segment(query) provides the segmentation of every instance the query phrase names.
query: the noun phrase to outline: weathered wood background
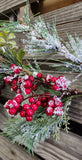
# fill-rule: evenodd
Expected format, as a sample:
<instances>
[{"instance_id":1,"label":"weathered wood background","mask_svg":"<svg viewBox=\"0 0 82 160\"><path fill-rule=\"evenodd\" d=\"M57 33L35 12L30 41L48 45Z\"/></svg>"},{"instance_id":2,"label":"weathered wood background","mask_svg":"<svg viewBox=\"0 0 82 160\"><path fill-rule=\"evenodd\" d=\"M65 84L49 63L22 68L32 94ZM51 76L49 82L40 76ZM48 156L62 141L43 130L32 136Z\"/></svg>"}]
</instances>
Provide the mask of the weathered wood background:
<instances>
[{"instance_id":1,"label":"weathered wood background","mask_svg":"<svg viewBox=\"0 0 82 160\"><path fill-rule=\"evenodd\" d=\"M81 139L82 131L82 97L78 97L77 99L73 99L72 103L70 107L69 114L71 119L70 122L70 129L69 134L65 133L62 129L61 134L61 140L56 142L51 136L51 139L47 140L43 143L40 143L39 147L35 150L35 154L37 154L33 157L30 157L24 149L16 144L12 144L5 138L1 136L0 139L0 160L27 160L35 159L37 160L42 159L49 160L82 160L82 137ZM69 32L67 33L74 35L76 32L81 38L82 36L82 1L77 3L76 3L67 7L66 7L41 15L42 18L47 22L47 21L52 24L56 16L56 23L59 35L65 40L67 40L67 36L66 33ZM8 121L8 116L6 112L3 107L3 103L4 103L6 99L12 98L14 96L10 91L7 85L6 88L2 91L2 95L0 98L0 106L1 110L0 117L0 127L1 131L2 131L4 127L4 122ZM58 56L53 56L53 61L49 61L43 64L41 67L44 73L53 73L57 76L63 73L59 72L58 72L53 68L49 65L56 64L55 59L62 58L60 55L56 55ZM82 77L80 77L79 81L74 83L72 86L73 88L77 88L82 90ZM24 47L21 42L21 38L23 38L23 34L17 34L17 43L19 44L19 48ZM64 73L64 74L69 80L74 79L74 77L79 73L70 74L72 73ZM38 57L38 62L40 65L42 61L43 62L46 57L44 56L42 57ZM33 64L32 58L26 55L24 62L25 64L27 57ZM37 17L33 18L31 22L34 23L34 19L38 19L38 15ZM12 4L14 3L13 1Z\"/></svg>"},{"instance_id":2,"label":"weathered wood background","mask_svg":"<svg viewBox=\"0 0 82 160\"><path fill-rule=\"evenodd\" d=\"M19 0L21 1L17 0L12 0L14 1L10 0L0 0L0 13L3 13L1 12L6 13L10 11L11 13L11 9L16 9L26 4L26 0Z\"/></svg>"}]
</instances>

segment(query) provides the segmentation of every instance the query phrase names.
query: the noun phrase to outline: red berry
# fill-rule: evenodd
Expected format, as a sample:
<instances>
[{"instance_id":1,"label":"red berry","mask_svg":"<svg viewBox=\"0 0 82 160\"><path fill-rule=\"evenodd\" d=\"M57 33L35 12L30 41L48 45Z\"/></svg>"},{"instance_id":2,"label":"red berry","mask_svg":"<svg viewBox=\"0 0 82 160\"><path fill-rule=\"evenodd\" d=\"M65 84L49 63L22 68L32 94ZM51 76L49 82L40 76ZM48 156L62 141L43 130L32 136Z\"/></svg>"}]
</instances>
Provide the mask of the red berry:
<instances>
[{"instance_id":1,"label":"red berry","mask_svg":"<svg viewBox=\"0 0 82 160\"><path fill-rule=\"evenodd\" d=\"M14 98L17 103L21 103L23 99L23 95L21 94L18 95Z\"/></svg>"},{"instance_id":2,"label":"red berry","mask_svg":"<svg viewBox=\"0 0 82 160\"><path fill-rule=\"evenodd\" d=\"M32 81L34 81L34 77L33 76L29 76L29 79Z\"/></svg>"},{"instance_id":3,"label":"red berry","mask_svg":"<svg viewBox=\"0 0 82 160\"><path fill-rule=\"evenodd\" d=\"M55 104L56 107L62 107L63 105L64 104L60 101L56 101Z\"/></svg>"},{"instance_id":4,"label":"red berry","mask_svg":"<svg viewBox=\"0 0 82 160\"><path fill-rule=\"evenodd\" d=\"M50 99L48 102L48 106L53 107L54 107L55 104L53 99Z\"/></svg>"},{"instance_id":5,"label":"red berry","mask_svg":"<svg viewBox=\"0 0 82 160\"><path fill-rule=\"evenodd\" d=\"M26 94L30 94L31 93L31 89L25 89Z\"/></svg>"},{"instance_id":6,"label":"red berry","mask_svg":"<svg viewBox=\"0 0 82 160\"><path fill-rule=\"evenodd\" d=\"M20 78L18 78L18 83L21 83L22 81L22 79Z\"/></svg>"},{"instance_id":7,"label":"red berry","mask_svg":"<svg viewBox=\"0 0 82 160\"><path fill-rule=\"evenodd\" d=\"M41 100L43 102L47 101L47 98L46 97L42 97Z\"/></svg>"},{"instance_id":8,"label":"red berry","mask_svg":"<svg viewBox=\"0 0 82 160\"><path fill-rule=\"evenodd\" d=\"M41 106L41 101L37 101L36 104L38 107Z\"/></svg>"},{"instance_id":9,"label":"red berry","mask_svg":"<svg viewBox=\"0 0 82 160\"><path fill-rule=\"evenodd\" d=\"M38 106L35 104L31 104L31 109L32 107L33 111L37 111L38 110Z\"/></svg>"},{"instance_id":10,"label":"red berry","mask_svg":"<svg viewBox=\"0 0 82 160\"><path fill-rule=\"evenodd\" d=\"M37 88L37 85L35 84L34 84L31 89L34 90L38 89Z\"/></svg>"},{"instance_id":11,"label":"red berry","mask_svg":"<svg viewBox=\"0 0 82 160\"><path fill-rule=\"evenodd\" d=\"M35 112L31 109L28 109L26 112L26 113L28 116L32 116L34 113Z\"/></svg>"},{"instance_id":12,"label":"red berry","mask_svg":"<svg viewBox=\"0 0 82 160\"><path fill-rule=\"evenodd\" d=\"M18 88L18 86L17 85L13 85L12 88L15 92Z\"/></svg>"},{"instance_id":13,"label":"red berry","mask_svg":"<svg viewBox=\"0 0 82 160\"><path fill-rule=\"evenodd\" d=\"M29 104L25 104L24 103L23 108L25 111L30 108L30 105Z\"/></svg>"},{"instance_id":14,"label":"red berry","mask_svg":"<svg viewBox=\"0 0 82 160\"><path fill-rule=\"evenodd\" d=\"M47 102L43 102L42 105L43 108L47 107Z\"/></svg>"},{"instance_id":15,"label":"red berry","mask_svg":"<svg viewBox=\"0 0 82 160\"><path fill-rule=\"evenodd\" d=\"M61 75L61 76L58 77L58 79L64 78L65 77Z\"/></svg>"},{"instance_id":16,"label":"red berry","mask_svg":"<svg viewBox=\"0 0 82 160\"><path fill-rule=\"evenodd\" d=\"M18 110L20 108L20 104L18 102L17 105L14 107Z\"/></svg>"},{"instance_id":17,"label":"red berry","mask_svg":"<svg viewBox=\"0 0 82 160\"><path fill-rule=\"evenodd\" d=\"M11 100L9 100L6 105L7 105L11 108L15 107L16 105L17 107L17 102L13 99Z\"/></svg>"},{"instance_id":18,"label":"red berry","mask_svg":"<svg viewBox=\"0 0 82 160\"><path fill-rule=\"evenodd\" d=\"M12 81L12 76L8 76L4 78L6 83L11 83Z\"/></svg>"},{"instance_id":19,"label":"red berry","mask_svg":"<svg viewBox=\"0 0 82 160\"><path fill-rule=\"evenodd\" d=\"M21 68L20 67L16 67L18 68L14 69L14 73L19 74L21 72Z\"/></svg>"},{"instance_id":20,"label":"red berry","mask_svg":"<svg viewBox=\"0 0 82 160\"><path fill-rule=\"evenodd\" d=\"M54 115L53 114L54 109L51 107L47 107L46 110L46 114L50 116Z\"/></svg>"},{"instance_id":21,"label":"red berry","mask_svg":"<svg viewBox=\"0 0 82 160\"><path fill-rule=\"evenodd\" d=\"M25 117L26 115L25 111L21 111L20 114L21 117Z\"/></svg>"},{"instance_id":22,"label":"red berry","mask_svg":"<svg viewBox=\"0 0 82 160\"><path fill-rule=\"evenodd\" d=\"M25 82L25 86L24 84L25 88L31 88L33 84L32 83L30 80L26 80Z\"/></svg>"},{"instance_id":23,"label":"red berry","mask_svg":"<svg viewBox=\"0 0 82 160\"><path fill-rule=\"evenodd\" d=\"M61 90L59 89L61 88L55 85L53 85L53 89L57 91Z\"/></svg>"},{"instance_id":24,"label":"red berry","mask_svg":"<svg viewBox=\"0 0 82 160\"><path fill-rule=\"evenodd\" d=\"M11 67L11 69L15 68L17 65L16 64L12 64Z\"/></svg>"},{"instance_id":25,"label":"red berry","mask_svg":"<svg viewBox=\"0 0 82 160\"><path fill-rule=\"evenodd\" d=\"M46 82L51 82L52 76L53 75L48 74L45 78Z\"/></svg>"},{"instance_id":26,"label":"red berry","mask_svg":"<svg viewBox=\"0 0 82 160\"><path fill-rule=\"evenodd\" d=\"M9 112L11 115L15 115L17 111L17 109L15 108L11 108L10 107Z\"/></svg>"},{"instance_id":27,"label":"red berry","mask_svg":"<svg viewBox=\"0 0 82 160\"><path fill-rule=\"evenodd\" d=\"M26 120L28 121L32 121L33 120L33 116L26 116Z\"/></svg>"},{"instance_id":28,"label":"red berry","mask_svg":"<svg viewBox=\"0 0 82 160\"><path fill-rule=\"evenodd\" d=\"M11 109L10 108L7 104L5 108L7 109Z\"/></svg>"},{"instance_id":29,"label":"red berry","mask_svg":"<svg viewBox=\"0 0 82 160\"><path fill-rule=\"evenodd\" d=\"M57 80L57 77L52 77L51 81L54 82Z\"/></svg>"},{"instance_id":30,"label":"red berry","mask_svg":"<svg viewBox=\"0 0 82 160\"><path fill-rule=\"evenodd\" d=\"M30 97L32 98L29 98L29 102L31 103L35 102L35 98L34 97Z\"/></svg>"},{"instance_id":31,"label":"red berry","mask_svg":"<svg viewBox=\"0 0 82 160\"><path fill-rule=\"evenodd\" d=\"M38 73L37 76L38 78L42 78L43 76L43 74L42 73Z\"/></svg>"},{"instance_id":32,"label":"red berry","mask_svg":"<svg viewBox=\"0 0 82 160\"><path fill-rule=\"evenodd\" d=\"M17 89L16 93L18 93L16 94L22 93L21 89Z\"/></svg>"},{"instance_id":33,"label":"red berry","mask_svg":"<svg viewBox=\"0 0 82 160\"><path fill-rule=\"evenodd\" d=\"M12 82L13 85L16 85L17 84L17 80L15 79L13 79Z\"/></svg>"},{"instance_id":34,"label":"red berry","mask_svg":"<svg viewBox=\"0 0 82 160\"><path fill-rule=\"evenodd\" d=\"M63 109L60 107L56 107L54 110L54 114L58 116L62 116L63 114Z\"/></svg>"},{"instance_id":35,"label":"red berry","mask_svg":"<svg viewBox=\"0 0 82 160\"><path fill-rule=\"evenodd\" d=\"M55 101L58 97L55 95L54 97L53 95L53 100Z\"/></svg>"}]
</instances>

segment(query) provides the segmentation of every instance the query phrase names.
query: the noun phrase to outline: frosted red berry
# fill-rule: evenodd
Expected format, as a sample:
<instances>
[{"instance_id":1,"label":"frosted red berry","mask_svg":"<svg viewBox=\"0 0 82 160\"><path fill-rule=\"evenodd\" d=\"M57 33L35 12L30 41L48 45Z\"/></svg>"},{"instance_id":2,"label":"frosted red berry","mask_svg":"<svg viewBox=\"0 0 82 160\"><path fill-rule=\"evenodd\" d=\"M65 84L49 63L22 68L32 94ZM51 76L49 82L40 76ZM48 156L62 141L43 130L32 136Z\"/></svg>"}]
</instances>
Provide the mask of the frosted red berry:
<instances>
[{"instance_id":1,"label":"frosted red berry","mask_svg":"<svg viewBox=\"0 0 82 160\"><path fill-rule=\"evenodd\" d=\"M57 80L57 77L52 77L51 81L54 82Z\"/></svg>"},{"instance_id":2,"label":"frosted red berry","mask_svg":"<svg viewBox=\"0 0 82 160\"><path fill-rule=\"evenodd\" d=\"M6 83L11 83L12 81L12 77L10 76L8 76L4 78Z\"/></svg>"},{"instance_id":3,"label":"frosted red berry","mask_svg":"<svg viewBox=\"0 0 82 160\"><path fill-rule=\"evenodd\" d=\"M46 110L46 114L50 116L54 115L53 114L54 109L51 107L47 107Z\"/></svg>"},{"instance_id":4,"label":"frosted red berry","mask_svg":"<svg viewBox=\"0 0 82 160\"><path fill-rule=\"evenodd\" d=\"M19 74L21 72L21 68L19 67L15 69L14 68L14 73Z\"/></svg>"},{"instance_id":5,"label":"frosted red berry","mask_svg":"<svg viewBox=\"0 0 82 160\"><path fill-rule=\"evenodd\" d=\"M26 120L28 121L32 121L33 120L33 116L26 116Z\"/></svg>"},{"instance_id":6,"label":"frosted red berry","mask_svg":"<svg viewBox=\"0 0 82 160\"><path fill-rule=\"evenodd\" d=\"M60 89L61 88L55 85L53 85L53 89L56 91L59 91Z\"/></svg>"},{"instance_id":7,"label":"frosted red berry","mask_svg":"<svg viewBox=\"0 0 82 160\"><path fill-rule=\"evenodd\" d=\"M11 67L11 69L15 68L17 65L16 64L12 64Z\"/></svg>"},{"instance_id":8,"label":"frosted red berry","mask_svg":"<svg viewBox=\"0 0 82 160\"><path fill-rule=\"evenodd\" d=\"M23 99L23 95L21 94L18 95L14 98L17 103L21 103Z\"/></svg>"},{"instance_id":9,"label":"frosted red berry","mask_svg":"<svg viewBox=\"0 0 82 160\"><path fill-rule=\"evenodd\" d=\"M18 102L16 106L15 104L15 108L18 110L20 108L20 104Z\"/></svg>"},{"instance_id":10,"label":"frosted red berry","mask_svg":"<svg viewBox=\"0 0 82 160\"><path fill-rule=\"evenodd\" d=\"M13 85L12 88L15 92L18 88L18 86L17 85Z\"/></svg>"},{"instance_id":11,"label":"frosted red berry","mask_svg":"<svg viewBox=\"0 0 82 160\"><path fill-rule=\"evenodd\" d=\"M60 107L56 107L54 110L54 114L58 116L62 116L63 114L63 109Z\"/></svg>"},{"instance_id":12,"label":"frosted red berry","mask_svg":"<svg viewBox=\"0 0 82 160\"><path fill-rule=\"evenodd\" d=\"M16 93L18 93L16 94L22 93L21 89L17 89Z\"/></svg>"},{"instance_id":13,"label":"frosted red berry","mask_svg":"<svg viewBox=\"0 0 82 160\"><path fill-rule=\"evenodd\" d=\"M53 107L54 107L55 104L53 99L50 99L48 102L48 106Z\"/></svg>"},{"instance_id":14,"label":"frosted red berry","mask_svg":"<svg viewBox=\"0 0 82 160\"><path fill-rule=\"evenodd\" d=\"M38 78L42 78L43 76L43 74L42 73L38 73L37 76Z\"/></svg>"}]
</instances>

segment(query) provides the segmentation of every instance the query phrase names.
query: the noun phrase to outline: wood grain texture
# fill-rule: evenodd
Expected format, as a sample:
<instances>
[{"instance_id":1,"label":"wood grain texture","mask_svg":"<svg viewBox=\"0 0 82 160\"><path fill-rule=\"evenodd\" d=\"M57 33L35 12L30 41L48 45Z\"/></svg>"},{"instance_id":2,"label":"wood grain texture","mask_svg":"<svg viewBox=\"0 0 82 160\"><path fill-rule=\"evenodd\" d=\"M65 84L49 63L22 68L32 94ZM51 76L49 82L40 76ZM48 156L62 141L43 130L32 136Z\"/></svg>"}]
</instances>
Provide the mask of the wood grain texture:
<instances>
[{"instance_id":1,"label":"wood grain texture","mask_svg":"<svg viewBox=\"0 0 82 160\"><path fill-rule=\"evenodd\" d=\"M40 143L40 144L35 152L45 159L46 160L81 160L82 158L82 152L81 147L82 149L82 142L81 144L82 140L81 137L74 134L70 132L68 133L70 134L64 133L66 132L61 131L61 136L59 141L57 141L52 138L48 140L45 141L47 142Z\"/></svg>"},{"instance_id":2,"label":"wood grain texture","mask_svg":"<svg viewBox=\"0 0 82 160\"><path fill-rule=\"evenodd\" d=\"M76 32L81 38L82 36L82 2L77 2L79 3L76 3L67 7L62 8L57 10L55 10L51 12L41 15L41 18L47 23L48 21L51 25L52 28L53 24L54 22L55 24L55 20L56 18L56 23L57 29L59 36L65 40L68 40L67 36L67 32L68 34L72 34L74 36ZM39 17L39 16L36 17L31 20L31 21L33 24L35 20L40 18Z\"/></svg>"},{"instance_id":3,"label":"wood grain texture","mask_svg":"<svg viewBox=\"0 0 82 160\"><path fill-rule=\"evenodd\" d=\"M8 122L8 117L9 119L7 111L5 109L1 103L0 104L0 129L1 131L4 127L4 123L5 124L7 120Z\"/></svg>"},{"instance_id":4,"label":"wood grain texture","mask_svg":"<svg viewBox=\"0 0 82 160\"><path fill-rule=\"evenodd\" d=\"M39 1L38 5L34 5L36 4L32 2L37 2L37 0L30 0L30 2L32 6L32 11L35 11L33 10L37 11L37 9L39 13L40 11L40 15L41 14L53 11L53 10L57 10L57 9L65 7L71 5L80 1L82 0L68 0L70 1L64 0L43 0Z\"/></svg>"},{"instance_id":5,"label":"wood grain texture","mask_svg":"<svg viewBox=\"0 0 82 160\"><path fill-rule=\"evenodd\" d=\"M22 147L15 144L13 144L4 137L3 138L0 134L0 160L42 160L36 156L27 155L29 154L27 152L25 151L27 150Z\"/></svg>"},{"instance_id":6,"label":"wood grain texture","mask_svg":"<svg viewBox=\"0 0 82 160\"><path fill-rule=\"evenodd\" d=\"M71 22L75 21L80 20L82 19L82 1L80 2L79 2L69 6L56 10L53 11L45 14L40 15L42 16L40 17L46 21L44 22L48 22L51 23L55 22L55 17L56 19L56 25L58 25ZM37 19L39 19L39 16L36 17L31 20L32 22L36 20Z\"/></svg>"},{"instance_id":7,"label":"wood grain texture","mask_svg":"<svg viewBox=\"0 0 82 160\"><path fill-rule=\"evenodd\" d=\"M0 13L4 12L4 13L10 10L10 13L12 8L17 9L17 8L26 4L26 0L19 0L21 1L16 0L12 1L13 0L0 0Z\"/></svg>"}]
</instances>

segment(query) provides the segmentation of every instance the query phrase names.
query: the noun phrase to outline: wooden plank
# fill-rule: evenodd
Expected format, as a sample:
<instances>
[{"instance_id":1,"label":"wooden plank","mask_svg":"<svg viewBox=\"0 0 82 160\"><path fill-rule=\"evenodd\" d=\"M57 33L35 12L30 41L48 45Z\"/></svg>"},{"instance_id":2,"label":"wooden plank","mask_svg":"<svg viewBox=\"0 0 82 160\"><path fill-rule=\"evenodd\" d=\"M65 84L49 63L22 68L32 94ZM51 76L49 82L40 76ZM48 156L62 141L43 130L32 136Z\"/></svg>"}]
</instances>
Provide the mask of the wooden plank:
<instances>
[{"instance_id":1,"label":"wooden plank","mask_svg":"<svg viewBox=\"0 0 82 160\"><path fill-rule=\"evenodd\" d=\"M12 1L13 0L6 0L8 1L4 0L0 0L0 13L4 12L4 13L9 11L10 9L10 12L12 8L17 9L17 8L22 6L26 4L26 0L19 0L21 1L16 0Z\"/></svg>"},{"instance_id":2,"label":"wooden plank","mask_svg":"<svg viewBox=\"0 0 82 160\"><path fill-rule=\"evenodd\" d=\"M75 22L69 23L62 25L58 25L57 28L59 35L64 41L68 41L67 34L72 35L74 38L76 33L81 39L82 37L82 19L81 21L77 21Z\"/></svg>"},{"instance_id":3,"label":"wooden plank","mask_svg":"<svg viewBox=\"0 0 82 160\"><path fill-rule=\"evenodd\" d=\"M52 1L48 0L40 1L34 0L30 0L30 3L32 7L32 11L34 11L33 14L35 12L36 14L37 9L39 13L40 11L40 15L41 14L53 11L53 10L57 10L57 9L65 7L71 5L80 1L82 0L68 0L70 1L64 0L50 0Z\"/></svg>"},{"instance_id":4,"label":"wooden plank","mask_svg":"<svg viewBox=\"0 0 82 160\"><path fill-rule=\"evenodd\" d=\"M35 153L36 153L42 157L46 160L61 160L59 159L64 160L81 160L82 158L82 142L81 144L82 140L81 137L76 135L77 134L74 134L70 132L69 133L69 134L66 133L62 131L61 134L60 140L58 141L57 141L52 138L51 137L48 141L47 139L46 142L40 143L40 144L35 151Z\"/></svg>"},{"instance_id":5,"label":"wooden plank","mask_svg":"<svg viewBox=\"0 0 82 160\"><path fill-rule=\"evenodd\" d=\"M82 18L82 1L78 3L76 3L67 7L62 8L57 10L55 10L51 12L44 14L41 15L41 18L45 20L45 22L47 22L51 23L55 22L55 17L56 19L56 25L65 24L63 23L73 22L79 20L81 20ZM36 17L31 20L32 22L36 20L37 19L39 19L39 16Z\"/></svg>"},{"instance_id":6,"label":"wooden plank","mask_svg":"<svg viewBox=\"0 0 82 160\"><path fill-rule=\"evenodd\" d=\"M59 35L59 36L65 40L68 40L67 36L67 32L68 34L72 34L74 36L76 32L81 38L82 36L82 26L81 28L82 24L82 2L80 2L73 5L69 5L71 6L66 7L50 12L46 14L41 15L41 18L47 23L48 21L51 25L51 28L54 22L55 24L55 17L56 19L56 24ZM40 18L39 17L38 15L37 17L33 18L31 22L34 23L35 20Z\"/></svg>"},{"instance_id":7,"label":"wooden plank","mask_svg":"<svg viewBox=\"0 0 82 160\"><path fill-rule=\"evenodd\" d=\"M4 123L7 122L9 117L8 118L8 113L7 112L1 103L0 104L0 129L1 131L4 127Z\"/></svg>"},{"instance_id":8,"label":"wooden plank","mask_svg":"<svg viewBox=\"0 0 82 160\"><path fill-rule=\"evenodd\" d=\"M41 158L36 157L38 156L33 156L29 155L26 151L27 150L22 147L15 144L13 144L4 137L0 135L0 160L41 160Z\"/></svg>"}]
</instances>

